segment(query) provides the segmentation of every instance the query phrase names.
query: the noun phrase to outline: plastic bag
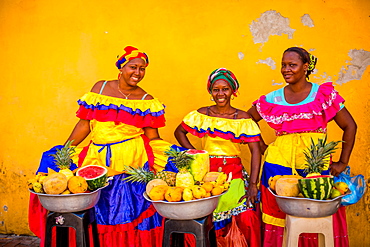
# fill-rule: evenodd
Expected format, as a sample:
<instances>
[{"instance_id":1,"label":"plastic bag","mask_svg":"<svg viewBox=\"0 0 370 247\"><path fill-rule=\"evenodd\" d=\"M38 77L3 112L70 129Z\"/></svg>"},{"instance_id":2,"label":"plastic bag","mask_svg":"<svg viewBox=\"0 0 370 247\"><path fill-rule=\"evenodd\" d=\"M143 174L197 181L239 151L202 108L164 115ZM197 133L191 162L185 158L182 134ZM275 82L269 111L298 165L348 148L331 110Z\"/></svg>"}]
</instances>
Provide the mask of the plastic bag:
<instances>
[{"instance_id":1,"label":"plastic bag","mask_svg":"<svg viewBox=\"0 0 370 247\"><path fill-rule=\"evenodd\" d=\"M345 182L348 186L351 193L343 197L341 203L344 207L345 206L351 205L356 203L361 199L364 194L366 190L366 183L363 175L359 175L352 177L350 177L350 168L348 165L345 170L336 177L334 177L334 182Z\"/></svg>"},{"instance_id":2,"label":"plastic bag","mask_svg":"<svg viewBox=\"0 0 370 247\"><path fill-rule=\"evenodd\" d=\"M232 224L229 231L225 237L219 237L217 240L217 246L220 247L248 247L247 241L246 240L243 234L237 226L235 217L232 217Z\"/></svg>"}]
</instances>

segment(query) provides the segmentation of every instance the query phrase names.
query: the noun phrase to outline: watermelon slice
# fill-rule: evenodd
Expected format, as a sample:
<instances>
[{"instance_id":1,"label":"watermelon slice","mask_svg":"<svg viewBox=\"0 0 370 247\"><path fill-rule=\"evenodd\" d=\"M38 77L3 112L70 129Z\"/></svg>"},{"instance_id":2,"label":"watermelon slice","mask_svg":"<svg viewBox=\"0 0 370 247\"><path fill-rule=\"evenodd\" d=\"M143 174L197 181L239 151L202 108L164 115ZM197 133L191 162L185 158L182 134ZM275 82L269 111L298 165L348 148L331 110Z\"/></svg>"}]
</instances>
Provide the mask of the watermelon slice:
<instances>
[{"instance_id":1,"label":"watermelon slice","mask_svg":"<svg viewBox=\"0 0 370 247\"><path fill-rule=\"evenodd\" d=\"M88 184L89 191L93 191L97 189L105 186L107 179L107 174L108 170L105 167L96 165L90 165L82 167L77 171L76 175L85 178Z\"/></svg>"},{"instance_id":2,"label":"watermelon slice","mask_svg":"<svg viewBox=\"0 0 370 247\"><path fill-rule=\"evenodd\" d=\"M190 172L193 176L195 181L202 181L204 176L209 172L210 168L209 154L207 151L203 150L189 149L186 153L195 158L191 161L190 166Z\"/></svg>"}]
</instances>

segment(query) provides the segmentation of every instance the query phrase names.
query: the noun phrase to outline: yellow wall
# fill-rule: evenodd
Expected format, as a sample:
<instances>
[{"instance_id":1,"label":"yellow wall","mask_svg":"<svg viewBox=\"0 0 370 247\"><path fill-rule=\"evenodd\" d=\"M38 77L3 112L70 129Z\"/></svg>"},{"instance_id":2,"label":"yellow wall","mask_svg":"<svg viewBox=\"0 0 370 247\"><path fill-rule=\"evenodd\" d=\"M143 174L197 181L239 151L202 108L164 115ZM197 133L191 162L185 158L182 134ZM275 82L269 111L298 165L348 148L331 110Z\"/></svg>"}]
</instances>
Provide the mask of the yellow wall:
<instances>
[{"instance_id":1,"label":"yellow wall","mask_svg":"<svg viewBox=\"0 0 370 247\"><path fill-rule=\"evenodd\" d=\"M163 100L166 105L167 126L160 130L162 138L174 143L173 131L186 113L199 107L211 104L206 91L206 81L210 72L219 67L225 67L233 71L241 83L240 96L233 101L234 106L247 110L255 98L284 85L279 71L281 55L286 48L293 46L303 46L319 58L316 73L311 76L312 81L320 83L329 80L336 82L337 89L346 100L346 105L358 123L358 134L351 161L352 173L370 175L369 161L370 133L369 129L370 103L368 95L370 84L370 2L366 0L256 1L238 0L168 1L70 0L60 1L38 0L1 0L0 5L0 73L2 80L0 90L0 122L3 130L0 136L0 233L30 234L27 223L28 192L25 183L38 167L42 152L55 145L64 143L77 120L75 113L77 107L76 100L91 88L94 82L103 79L114 79L118 75L114 64L117 55L121 55L124 45L134 45L147 52L150 62L145 79L140 85L150 93ZM369 192L358 204L348 207L348 221L351 246L368 246L370 242L370 206ZM274 140L274 132L264 123L260 123L264 138L269 142ZM331 123L329 136L332 140L341 138L341 130ZM244 160L249 161L248 149L245 149ZM301 19L306 14L307 19Z\"/></svg>"}]
</instances>

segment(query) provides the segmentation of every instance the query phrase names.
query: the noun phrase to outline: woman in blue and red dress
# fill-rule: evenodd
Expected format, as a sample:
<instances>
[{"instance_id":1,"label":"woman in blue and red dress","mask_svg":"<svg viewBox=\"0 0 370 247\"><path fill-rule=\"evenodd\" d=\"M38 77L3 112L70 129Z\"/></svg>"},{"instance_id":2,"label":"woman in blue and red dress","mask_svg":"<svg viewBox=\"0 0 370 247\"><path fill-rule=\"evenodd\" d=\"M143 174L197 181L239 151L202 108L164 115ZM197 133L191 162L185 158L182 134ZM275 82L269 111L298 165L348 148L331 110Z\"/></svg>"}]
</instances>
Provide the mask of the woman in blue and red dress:
<instances>
[{"instance_id":1,"label":"woman in blue and red dress","mask_svg":"<svg viewBox=\"0 0 370 247\"><path fill-rule=\"evenodd\" d=\"M162 246L163 219L156 211L151 203L145 200L142 195L145 190L145 183L129 182L122 181L126 177L125 166L142 167L155 171L159 171L165 168L167 161L164 151L169 148L170 144L160 139L158 128L165 126L164 105L156 98L137 85L144 77L149 62L146 54L131 46L124 48L125 53L115 62L119 72L118 80L100 81L95 84L90 92L86 94L78 101L79 107L76 116L80 118L68 140L73 140L73 145L78 145L90 134L91 144L83 149L74 160L79 167L93 164L107 167L113 179L108 186L102 190L100 200L95 207L100 246ZM37 198L31 197L30 210L30 229L43 239L46 212L38 203ZM45 156L38 172L47 172L47 167L57 169L51 160ZM56 149L52 149L47 154L52 153Z\"/></svg>"}]
</instances>

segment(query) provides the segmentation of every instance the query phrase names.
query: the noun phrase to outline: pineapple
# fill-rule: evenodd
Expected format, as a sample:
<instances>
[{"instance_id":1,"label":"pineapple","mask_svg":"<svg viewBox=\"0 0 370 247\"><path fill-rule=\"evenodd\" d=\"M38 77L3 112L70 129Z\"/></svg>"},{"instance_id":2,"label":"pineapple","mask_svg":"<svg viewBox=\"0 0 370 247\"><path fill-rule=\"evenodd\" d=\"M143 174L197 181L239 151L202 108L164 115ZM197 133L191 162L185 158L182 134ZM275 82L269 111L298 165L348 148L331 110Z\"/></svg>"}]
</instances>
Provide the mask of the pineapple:
<instances>
[{"instance_id":1,"label":"pineapple","mask_svg":"<svg viewBox=\"0 0 370 247\"><path fill-rule=\"evenodd\" d=\"M308 174L306 177L317 176L321 175L322 170L329 164L330 154L335 153L336 147L341 141L339 141L327 143L327 138L326 135L324 139L318 139L318 141L316 145L312 138L311 139L311 145L309 149L304 151L305 159L306 157L307 166L304 171L304 172Z\"/></svg>"},{"instance_id":2,"label":"pineapple","mask_svg":"<svg viewBox=\"0 0 370 247\"><path fill-rule=\"evenodd\" d=\"M76 151L75 150L75 146L71 147L73 140L69 140L62 149L57 149L57 150L56 154L52 154L51 156L53 156L56 163L56 164L60 170L59 173L60 173L64 174L67 178L68 179L74 176L73 172L69 169L71 165L72 162L71 157Z\"/></svg>"},{"instance_id":3,"label":"pineapple","mask_svg":"<svg viewBox=\"0 0 370 247\"><path fill-rule=\"evenodd\" d=\"M190 155L185 152L187 151L181 151L177 149L175 149L171 147L169 150L165 151L165 154L170 157L176 166L179 170L176 177L176 187L184 187L182 188L190 187L194 185L194 180L193 176L190 172L190 164L193 160L194 158Z\"/></svg>"},{"instance_id":4,"label":"pineapple","mask_svg":"<svg viewBox=\"0 0 370 247\"><path fill-rule=\"evenodd\" d=\"M143 167L135 168L130 166L125 168L126 173L131 175L123 179L127 181L128 181L144 183L148 183L150 181L154 179L159 179L163 180L170 186L175 186L176 177L176 173L168 171L161 171L154 173L155 172L145 170Z\"/></svg>"},{"instance_id":5,"label":"pineapple","mask_svg":"<svg viewBox=\"0 0 370 247\"><path fill-rule=\"evenodd\" d=\"M304 172L309 174L304 178L298 178L298 183L299 189L304 197L319 200L324 200L330 197L334 181L333 176L329 175L321 175L322 170L323 170L328 166L330 159L330 155L335 152L337 144L342 141L326 143L327 139L326 137L323 139L318 139L317 145L311 138L311 144L308 150L303 151L306 159L307 166Z\"/></svg>"}]
</instances>

